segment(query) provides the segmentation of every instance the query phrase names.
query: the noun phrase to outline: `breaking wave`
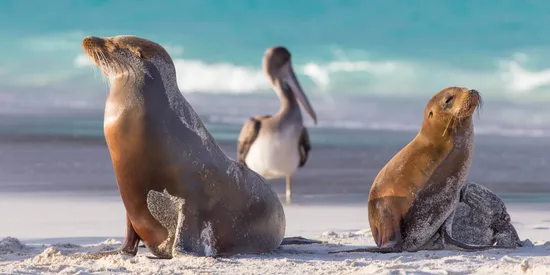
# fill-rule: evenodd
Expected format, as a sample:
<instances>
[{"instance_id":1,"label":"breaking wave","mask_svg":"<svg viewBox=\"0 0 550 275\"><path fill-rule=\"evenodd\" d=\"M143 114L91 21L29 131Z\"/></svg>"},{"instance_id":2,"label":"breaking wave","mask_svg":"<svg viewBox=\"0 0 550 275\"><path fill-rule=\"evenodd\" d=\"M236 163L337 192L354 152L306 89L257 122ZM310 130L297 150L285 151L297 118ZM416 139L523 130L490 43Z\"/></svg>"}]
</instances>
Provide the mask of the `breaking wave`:
<instances>
[{"instance_id":1,"label":"breaking wave","mask_svg":"<svg viewBox=\"0 0 550 275\"><path fill-rule=\"evenodd\" d=\"M404 96L432 94L447 86L463 86L475 88L486 95L520 97L546 90L550 91L550 69L543 68L539 70L529 69L529 57L523 53L516 53L510 57L492 61L488 69L471 69L427 61L399 60L356 59L352 60L342 57L327 61L294 61L294 68L304 87L311 93L318 93L331 95L344 94L363 94L391 96L395 95ZM255 66L238 65L227 62L208 62L198 59L175 58L174 63L176 68L179 87L183 93L250 93L270 90L270 84L262 71L260 62ZM73 60L76 68L94 66L85 56L79 55Z\"/></svg>"}]
</instances>

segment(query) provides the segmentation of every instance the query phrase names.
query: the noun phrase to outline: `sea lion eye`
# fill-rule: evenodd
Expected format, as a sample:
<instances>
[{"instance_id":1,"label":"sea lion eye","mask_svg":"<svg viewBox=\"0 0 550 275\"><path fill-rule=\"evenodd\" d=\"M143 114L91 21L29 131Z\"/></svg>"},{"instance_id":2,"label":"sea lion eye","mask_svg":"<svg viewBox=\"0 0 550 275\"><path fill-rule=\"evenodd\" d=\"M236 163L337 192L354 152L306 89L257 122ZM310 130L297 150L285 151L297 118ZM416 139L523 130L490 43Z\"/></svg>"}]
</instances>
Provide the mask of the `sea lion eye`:
<instances>
[{"instance_id":1,"label":"sea lion eye","mask_svg":"<svg viewBox=\"0 0 550 275\"><path fill-rule=\"evenodd\" d=\"M451 96L448 96L445 102L445 104L449 104L452 100L453 98L452 94Z\"/></svg>"},{"instance_id":2,"label":"sea lion eye","mask_svg":"<svg viewBox=\"0 0 550 275\"><path fill-rule=\"evenodd\" d=\"M433 117L433 113L431 110L428 115L428 119L429 118Z\"/></svg>"}]
</instances>

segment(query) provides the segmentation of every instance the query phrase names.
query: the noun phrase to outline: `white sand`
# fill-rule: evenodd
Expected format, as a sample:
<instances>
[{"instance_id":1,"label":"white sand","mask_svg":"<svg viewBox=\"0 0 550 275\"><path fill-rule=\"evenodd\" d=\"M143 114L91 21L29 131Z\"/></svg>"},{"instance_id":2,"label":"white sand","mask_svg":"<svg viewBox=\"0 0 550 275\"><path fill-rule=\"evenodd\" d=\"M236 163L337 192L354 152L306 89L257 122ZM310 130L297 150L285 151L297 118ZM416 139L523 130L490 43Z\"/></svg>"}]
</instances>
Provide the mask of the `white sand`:
<instances>
[{"instance_id":1,"label":"white sand","mask_svg":"<svg viewBox=\"0 0 550 275\"><path fill-rule=\"evenodd\" d=\"M550 274L550 243L543 240L550 240L550 204L507 204L520 238L529 239L536 245L512 250L492 250L481 252L425 251L413 253L385 254L356 253L350 254L327 254L328 251L359 246L374 245L368 226L366 205L285 205L287 220L287 236L301 235L326 241L331 244L300 246L286 246L268 255L247 255L228 258L185 257L168 260L151 259L146 249L140 249L137 257L112 256L99 260L74 259L69 256L76 252L116 248L120 243L124 229L124 209L119 198L97 198L66 196L56 198L49 195L26 196L5 194L0 197L0 219L2 223L0 232L0 261L0 274L7 274L170 274ZM9 235L18 239L4 238Z\"/></svg>"}]
</instances>

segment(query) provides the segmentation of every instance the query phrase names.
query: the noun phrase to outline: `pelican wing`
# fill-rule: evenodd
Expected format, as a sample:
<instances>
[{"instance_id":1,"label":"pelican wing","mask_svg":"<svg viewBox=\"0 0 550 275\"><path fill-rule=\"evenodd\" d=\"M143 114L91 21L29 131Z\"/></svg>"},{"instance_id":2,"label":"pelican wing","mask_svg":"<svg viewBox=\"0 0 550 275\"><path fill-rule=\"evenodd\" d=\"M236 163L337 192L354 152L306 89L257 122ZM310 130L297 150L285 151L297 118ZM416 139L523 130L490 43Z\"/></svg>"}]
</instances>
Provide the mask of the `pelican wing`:
<instances>
[{"instance_id":1,"label":"pelican wing","mask_svg":"<svg viewBox=\"0 0 550 275\"><path fill-rule=\"evenodd\" d=\"M238 138L237 155L238 153L238 161L246 166L245 160L251 146L256 139L260 131L261 127L261 121L271 117L271 115L259 115L261 116L256 116L249 119L245 122L242 128Z\"/></svg>"},{"instance_id":2,"label":"pelican wing","mask_svg":"<svg viewBox=\"0 0 550 275\"><path fill-rule=\"evenodd\" d=\"M303 167L307 161L309 154L310 149L311 151L311 145L310 143L308 131L306 127L304 127L301 134L299 142L300 158L300 160L299 167Z\"/></svg>"}]
</instances>

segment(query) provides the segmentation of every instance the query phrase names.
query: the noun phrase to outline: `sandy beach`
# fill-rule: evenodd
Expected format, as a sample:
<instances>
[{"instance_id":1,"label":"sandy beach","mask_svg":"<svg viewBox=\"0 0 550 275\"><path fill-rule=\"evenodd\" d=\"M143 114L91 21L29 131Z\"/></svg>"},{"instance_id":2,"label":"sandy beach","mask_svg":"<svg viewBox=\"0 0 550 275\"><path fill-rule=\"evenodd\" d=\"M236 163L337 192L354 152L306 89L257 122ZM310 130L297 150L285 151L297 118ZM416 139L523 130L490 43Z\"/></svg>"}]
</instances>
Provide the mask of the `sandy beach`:
<instances>
[{"instance_id":1,"label":"sandy beach","mask_svg":"<svg viewBox=\"0 0 550 275\"><path fill-rule=\"evenodd\" d=\"M316 146L310 165L296 174L292 204L284 204L287 221L286 236L301 236L322 240L325 244L300 246L285 246L267 255L245 255L227 258L186 257L169 260L152 259L150 253L142 247L136 257L114 256L95 261L71 258L74 253L116 248L124 238L124 208L114 181L114 176L105 144L100 138L83 139L69 138L32 138L12 140L4 137L0 145L0 165L3 177L0 181L0 239L0 274L280 274L550 274L550 202L547 195L547 183L534 181L521 185L512 175L500 181L491 176L505 170L496 165L502 155L512 156L509 161L529 155L531 159L545 155L536 153L536 145L495 148L481 138L472 170L472 179L490 187L503 197L515 226L522 240L529 239L533 246L509 250L496 249L481 252L425 251L413 253L385 254L358 253L350 254L327 254L333 250L374 245L369 227L367 213L367 200L370 183L380 168L402 145L398 141L389 145L358 148ZM269 181L283 199L284 190L283 180ZM228 156L234 154L234 144L221 143ZM514 174L513 165L509 165L507 173Z\"/></svg>"},{"instance_id":2,"label":"sandy beach","mask_svg":"<svg viewBox=\"0 0 550 275\"><path fill-rule=\"evenodd\" d=\"M522 240L528 238L532 242L532 246L509 250L496 249L480 252L424 251L413 253L383 254L360 253L346 254L328 254L328 251L374 245L369 229L365 205L361 203L336 204L332 205L298 201L285 207L287 222L287 236L301 236L323 240L326 244L282 247L272 253L261 255L244 255L227 258L212 258L187 256L166 260L154 259L145 248L141 248L137 257L111 256L98 260L86 260L70 257L75 253L116 248L122 242L124 226L124 208L118 197L111 196L95 197L73 196L56 196L52 194L37 194L31 195L3 194L0 199L0 216L3 226L0 230L0 236L12 236L17 238L3 238L0 242L0 274L228 274L535 274L550 274L550 243L548 239L550 224L549 203L523 204L509 203L509 212Z\"/></svg>"}]
</instances>

